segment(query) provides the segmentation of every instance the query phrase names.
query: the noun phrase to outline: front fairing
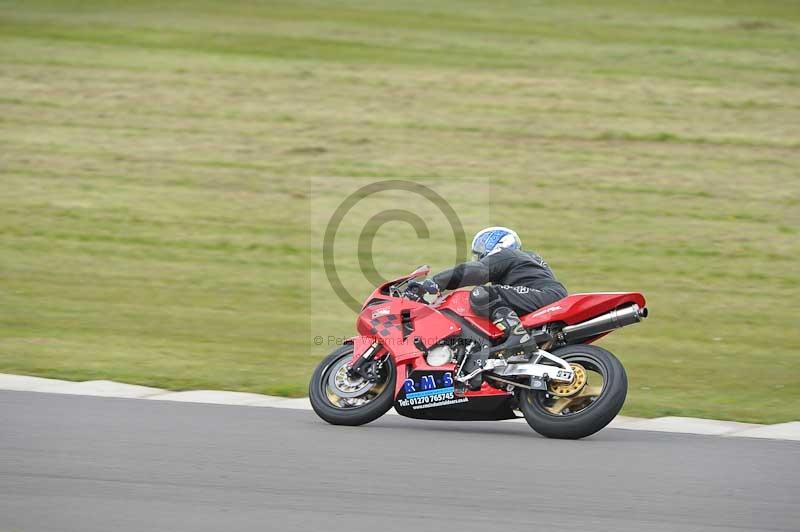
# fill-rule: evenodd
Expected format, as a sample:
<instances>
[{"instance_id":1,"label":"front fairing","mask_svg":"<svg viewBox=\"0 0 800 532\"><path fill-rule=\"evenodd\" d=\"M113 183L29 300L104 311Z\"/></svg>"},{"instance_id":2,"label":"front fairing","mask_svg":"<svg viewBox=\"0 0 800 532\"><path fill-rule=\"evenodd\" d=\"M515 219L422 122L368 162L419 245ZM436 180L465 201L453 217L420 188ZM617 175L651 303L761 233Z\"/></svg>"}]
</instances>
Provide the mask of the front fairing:
<instances>
[{"instance_id":1,"label":"front fairing","mask_svg":"<svg viewBox=\"0 0 800 532\"><path fill-rule=\"evenodd\" d=\"M415 339L419 339L425 347L429 348L448 336L460 333L461 329L460 325L439 311L427 305L404 298L381 295L382 300L374 302L363 309L357 319L356 327L359 334L381 343L394 358L397 365L422 354L415 344Z\"/></svg>"},{"instance_id":2,"label":"front fairing","mask_svg":"<svg viewBox=\"0 0 800 532\"><path fill-rule=\"evenodd\" d=\"M421 341L425 348L429 348L448 336L460 333L461 329L459 324L434 308L422 302L417 302L401 296L403 286L408 280L430 274L429 266L423 266L405 276L385 282L372 293L365 303L356 320L356 328L360 336L353 357L354 363L373 342L378 342L391 355L398 366L422 355L414 340Z\"/></svg>"}]
</instances>

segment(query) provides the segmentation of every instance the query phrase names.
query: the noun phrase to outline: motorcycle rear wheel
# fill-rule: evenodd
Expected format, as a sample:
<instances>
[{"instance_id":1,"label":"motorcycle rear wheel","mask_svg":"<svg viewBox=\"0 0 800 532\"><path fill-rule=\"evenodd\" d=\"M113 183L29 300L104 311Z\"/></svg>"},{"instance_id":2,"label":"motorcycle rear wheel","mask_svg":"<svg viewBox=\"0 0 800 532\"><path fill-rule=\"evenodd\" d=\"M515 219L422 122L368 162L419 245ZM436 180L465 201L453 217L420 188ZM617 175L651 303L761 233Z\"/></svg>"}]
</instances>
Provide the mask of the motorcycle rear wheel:
<instances>
[{"instance_id":1,"label":"motorcycle rear wheel","mask_svg":"<svg viewBox=\"0 0 800 532\"><path fill-rule=\"evenodd\" d=\"M392 359L388 357L381 371L382 381L375 383L369 383L359 378L354 379L346 375L347 365L352 357L353 351L352 345L344 345L323 359L312 375L309 387L309 398L313 409L320 418L334 425L358 426L371 422L385 414L393 405L396 372Z\"/></svg>"},{"instance_id":2,"label":"motorcycle rear wheel","mask_svg":"<svg viewBox=\"0 0 800 532\"><path fill-rule=\"evenodd\" d=\"M597 346L580 344L564 347L553 351L553 354L572 364L577 365L589 375L600 375L602 382L592 382L593 377L589 377L582 389L567 397L560 397L549 391L523 390L520 395L520 408L527 422L533 430L549 438L578 439L591 435L608 425L621 410L627 394L627 376L624 368L618 359L610 352Z\"/></svg>"}]
</instances>

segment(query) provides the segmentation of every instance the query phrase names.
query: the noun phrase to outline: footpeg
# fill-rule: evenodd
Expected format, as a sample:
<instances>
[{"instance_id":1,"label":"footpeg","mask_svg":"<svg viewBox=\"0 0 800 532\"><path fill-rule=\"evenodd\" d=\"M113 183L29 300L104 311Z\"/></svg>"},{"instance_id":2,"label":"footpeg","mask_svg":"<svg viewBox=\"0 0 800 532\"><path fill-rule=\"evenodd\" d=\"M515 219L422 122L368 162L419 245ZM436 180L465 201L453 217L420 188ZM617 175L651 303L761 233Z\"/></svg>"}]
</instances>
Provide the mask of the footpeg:
<instances>
[{"instance_id":1,"label":"footpeg","mask_svg":"<svg viewBox=\"0 0 800 532\"><path fill-rule=\"evenodd\" d=\"M515 347L514 353L510 356L507 356L506 360L509 364L518 363L525 363L530 362L534 354L536 354L539 348L539 345L533 337L526 342Z\"/></svg>"},{"instance_id":2,"label":"footpeg","mask_svg":"<svg viewBox=\"0 0 800 532\"><path fill-rule=\"evenodd\" d=\"M480 389L483 381L481 375L484 372L493 370L497 368L504 368L508 366L508 362L503 359L490 359L478 364L480 365L468 374L461 376L456 376L455 381L464 385L470 390L475 391Z\"/></svg>"},{"instance_id":3,"label":"footpeg","mask_svg":"<svg viewBox=\"0 0 800 532\"><path fill-rule=\"evenodd\" d=\"M465 383L485 371L489 371L498 368L508 366L508 362L503 359L489 359L484 362L477 368L466 375L456 377L457 381Z\"/></svg>"}]
</instances>

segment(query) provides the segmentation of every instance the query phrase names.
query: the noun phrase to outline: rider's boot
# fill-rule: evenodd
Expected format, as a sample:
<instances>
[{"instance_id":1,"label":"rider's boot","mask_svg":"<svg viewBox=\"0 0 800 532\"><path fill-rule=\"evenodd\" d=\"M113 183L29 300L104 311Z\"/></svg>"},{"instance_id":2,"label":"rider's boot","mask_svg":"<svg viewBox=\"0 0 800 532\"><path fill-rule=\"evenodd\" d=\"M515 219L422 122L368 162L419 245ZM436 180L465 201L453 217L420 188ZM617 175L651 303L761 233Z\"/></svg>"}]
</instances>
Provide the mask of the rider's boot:
<instances>
[{"instance_id":1,"label":"rider's boot","mask_svg":"<svg viewBox=\"0 0 800 532\"><path fill-rule=\"evenodd\" d=\"M535 341L522 325L520 319L515 311L507 307L500 307L495 310L492 315L494 325L504 332L506 336L503 342L492 349L494 358L498 358L503 357L507 359L512 358L514 362L526 361L532 352L538 347Z\"/></svg>"}]
</instances>

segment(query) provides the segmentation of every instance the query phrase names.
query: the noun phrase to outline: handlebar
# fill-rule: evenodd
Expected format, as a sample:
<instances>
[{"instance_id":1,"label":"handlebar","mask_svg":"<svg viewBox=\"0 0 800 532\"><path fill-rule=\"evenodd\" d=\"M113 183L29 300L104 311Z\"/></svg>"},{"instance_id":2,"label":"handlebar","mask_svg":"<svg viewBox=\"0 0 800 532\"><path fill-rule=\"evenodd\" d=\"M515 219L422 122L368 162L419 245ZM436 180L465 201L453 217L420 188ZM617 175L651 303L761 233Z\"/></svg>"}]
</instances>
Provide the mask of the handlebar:
<instances>
[{"instance_id":1,"label":"handlebar","mask_svg":"<svg viewBox=\"0 0 800 532\"><path fill-rule=\"evenodd\" d=\"M391 297L405 297L417 302L426 302L423 296L425 294L419 294L408 290L408 284L413 280L419 277L427 275L430 273L430 268L427 264L419 267L407 276L388 286L388 292ZM437 295L441 295L440 291Z\"/></svg>"},{"instance_id":2,"label":"handlebar","mask_svg":"<svg viewBox=\"0 0 800 532\"><path fill-rule=\"evenodd\" d=\"M416 302L420 302L429 304L434 302L424 298L426 294L435 295L437 298L442 295L440 290L436 292L429 292L422 288L421 284L417 283L413 290L408 286L415 278L409 278L395 285L391 285L389 289L390 295L397 297L403 297ZM405 284L405 290L400 288Z\"/></svg>"},{"instance_id":3,"label":"handlebar","mask_svg":"<svg viewBox=\"0 0 800 532\"><path fill-rule=\"evenodd\" d=\"M403 279L401 282L389 286L389 295L396 297L408 297L409 291L405 288L408 284L413 278Z\"/></svg>"}]
</instances>

